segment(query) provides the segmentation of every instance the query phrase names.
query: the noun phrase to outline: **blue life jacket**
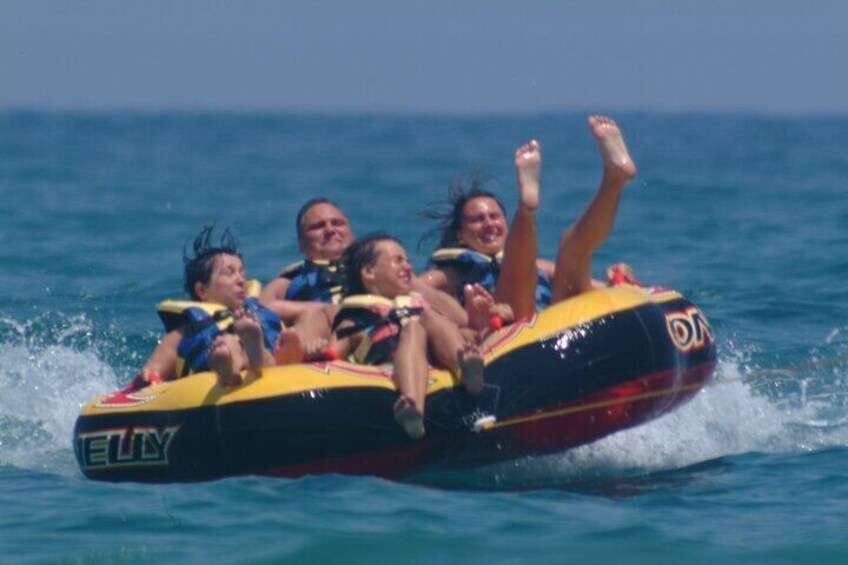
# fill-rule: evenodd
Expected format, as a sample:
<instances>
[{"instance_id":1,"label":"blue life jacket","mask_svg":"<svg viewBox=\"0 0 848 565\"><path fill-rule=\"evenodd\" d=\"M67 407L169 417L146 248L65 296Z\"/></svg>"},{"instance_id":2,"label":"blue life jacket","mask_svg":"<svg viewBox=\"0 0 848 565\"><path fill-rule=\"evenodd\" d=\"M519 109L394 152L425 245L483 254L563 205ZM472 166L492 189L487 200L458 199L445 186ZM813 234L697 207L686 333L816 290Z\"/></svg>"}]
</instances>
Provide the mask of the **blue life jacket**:
<instances>
[{"instance_id":1,"label":"blue life jacket","mask_svg":"<svg viewBox=\"0 0 848 565\"><path fill-rule=\"evenodd\" d=\"M167 333L180 327L185 327L185 333L177 348L177 364L176 373L177 377L210 370L208 363L208 352L216 337L225 332L232 332L233 319L232 312L223 305L203 302L166 300L156 308ZM255 296L244 300L243 308L255 313L262 327L264 345L269 351L273 351L282 328L281 320L275 313L261 305Z\"/></svg>"},{"instance_id":2,"label":"blue life jacket","mask_svg":"<svg viewBox=\"0 0 848 565\"><path fill-rule=\"evenodd\" d=\"M344 265L343 261L315 260L306 259L293 264L287 267L280 273L279 277L288 278L291 282L285 294L285 300L300 301L313 301L337 304L341 302L345 279Z\"/></svg>"},{"instance_id":3,"label":"blue life jacket","mask_svg":"<svg viewBox=\"0 0 848 565\"><path fill-rule=\"evenodd\" d=\"M492 294L499 278L502 258L502 252L493 258L475 251L464 248L444 248L434 252L430 258L428 268L451 268L456 274L456 285L452 292L464 306L464 298L463 287L469 284L479 284ZM544 271L537 269L538 275L535 293L536 310L542 310L550 305L552 292L550 279Z\"/></svg>"}]
</instances>

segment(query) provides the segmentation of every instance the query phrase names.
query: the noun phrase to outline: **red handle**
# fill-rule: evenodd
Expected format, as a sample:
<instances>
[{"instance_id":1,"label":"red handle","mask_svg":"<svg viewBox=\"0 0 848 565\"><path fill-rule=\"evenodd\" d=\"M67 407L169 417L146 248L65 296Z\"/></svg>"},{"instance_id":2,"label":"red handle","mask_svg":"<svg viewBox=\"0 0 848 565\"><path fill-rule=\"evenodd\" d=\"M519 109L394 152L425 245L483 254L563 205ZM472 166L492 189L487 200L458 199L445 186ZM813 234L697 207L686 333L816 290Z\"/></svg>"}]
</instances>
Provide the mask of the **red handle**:
<instances>
[{"instance_id":1,"label":"red handle","mask_svg":"<svg viewBox=\"0 0 848 565\"><path fill-rule=\"evenodd\" d=\"M340 361L341 357L338 352L331 348L328 348L323 351L323 356L325 360L330 361Z\"/></svg>"},{"instance_id":2,"label":"red handle","mask_svg":"<svg viewBox=\"0 0 848 565\"><path fill-rule=\"evenodd\" d=\"M492 331L497 331L503 328L504 322L502 318L498 315L494 315L490 317L489 326Z\"/></svg>"}]
</instances>

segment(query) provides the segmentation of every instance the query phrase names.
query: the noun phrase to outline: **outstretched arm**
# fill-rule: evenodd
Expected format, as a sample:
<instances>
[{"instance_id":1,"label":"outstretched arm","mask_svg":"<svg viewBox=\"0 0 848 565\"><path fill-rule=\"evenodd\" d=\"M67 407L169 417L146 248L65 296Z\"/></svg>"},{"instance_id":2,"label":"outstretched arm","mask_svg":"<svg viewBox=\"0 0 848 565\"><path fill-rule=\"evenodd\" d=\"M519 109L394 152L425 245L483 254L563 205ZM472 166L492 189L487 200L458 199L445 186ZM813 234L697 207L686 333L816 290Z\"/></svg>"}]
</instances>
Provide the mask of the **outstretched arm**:
<instances>
[{"instance_id":1,"label":"outstretched arm","mask_svg":"<svg viewBox=\"0 0 848 565\"><path fill-rule=\"evenodd\" d=\"M286 300L285 296L291 282L288 278L279 277L269 282L263 289L259 297L259 302L264 306L278 315L285 324L289 325L293 325L296 319L308 310L322 307L324 304L319 302Z\"/></svg>"},{"instance_id":2,"label":"outstretched arm","mask_svg":"<svg viewBox=\"0 0 848 565\"><path fill-rule=\"evenodd\" d=\"M135 377L135 382L142 386L161 380L167 381L176 379L177 353L177 348L184 335L184 328L179 328L168 333L163 337L145 364Z\"/></svg>"}]
</instances>

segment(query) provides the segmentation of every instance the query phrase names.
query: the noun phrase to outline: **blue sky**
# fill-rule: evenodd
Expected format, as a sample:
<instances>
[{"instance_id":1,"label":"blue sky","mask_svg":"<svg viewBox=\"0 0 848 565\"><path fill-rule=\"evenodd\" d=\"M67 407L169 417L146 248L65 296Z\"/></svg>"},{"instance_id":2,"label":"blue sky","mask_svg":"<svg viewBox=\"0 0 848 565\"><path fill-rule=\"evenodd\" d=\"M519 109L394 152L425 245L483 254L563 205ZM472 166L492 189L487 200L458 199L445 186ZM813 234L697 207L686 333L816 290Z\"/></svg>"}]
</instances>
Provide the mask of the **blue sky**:
<instances>
[{"instance_id":1,"label":"blue sky","mask_svg":"<svg viewBox=\"0 0 848 565\"><path fill-rule=\"evenodd\" d=\"M848 2L762 0L596 1L348 1L105 1L55 2L13 0L0 3L0 108L111 109L215 109L352 112L504 113L559 111L610 111L628 109L660 111L751 111L772 114L848 114Z\"/></svg>"}]
</instances>

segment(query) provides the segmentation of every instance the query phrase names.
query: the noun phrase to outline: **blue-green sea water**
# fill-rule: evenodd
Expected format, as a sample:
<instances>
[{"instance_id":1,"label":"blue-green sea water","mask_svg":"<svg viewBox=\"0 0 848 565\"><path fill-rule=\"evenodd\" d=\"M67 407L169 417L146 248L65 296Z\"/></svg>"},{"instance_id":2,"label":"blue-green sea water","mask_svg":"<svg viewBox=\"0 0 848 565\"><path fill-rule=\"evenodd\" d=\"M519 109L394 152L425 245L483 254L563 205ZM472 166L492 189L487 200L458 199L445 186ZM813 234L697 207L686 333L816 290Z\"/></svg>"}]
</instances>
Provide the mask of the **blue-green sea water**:
<instances>
[{"instance_id":1,"label":"blue-green sea water","mask_svg":"<svg viewBox=\"0 0 848 565\"><path fill-rule=\"evenodd\" d=\"M541 255L554 256L559 234L587 203L600 178L600 161L582 115L489 117L323 116L228 114L82 114L7 112L0 115L0 562L133 563L141 562L256 563L290 562L651 563L848 563L848 197L848 118L627 114L617 116L640 172L623 196L614 232L595 258L597 276L608 262L626 260L642 281L678 288L705 310L718 341L719 363L714 382L687 405L666 417L568 452L404 483L333 475L290 480L246 477L196 484L156 485L94 483L81 477L73 455L70 430L85 400L123 385L149 354L161 332L153 306L164 298L181 296L181 247L207 222L231 226L240 238L250 275L266 281L297 257L293 215L308 197L326 195L345 207L357 233L383 228L403 238L421 268L430 248L414 246L426 227L416 213L441 198L454 175L480 169L492 179L489 187L514 204L513 150L533 136L544 145L543 204L538 216Z\"/></svg>"}]
</instances>

